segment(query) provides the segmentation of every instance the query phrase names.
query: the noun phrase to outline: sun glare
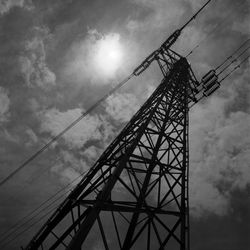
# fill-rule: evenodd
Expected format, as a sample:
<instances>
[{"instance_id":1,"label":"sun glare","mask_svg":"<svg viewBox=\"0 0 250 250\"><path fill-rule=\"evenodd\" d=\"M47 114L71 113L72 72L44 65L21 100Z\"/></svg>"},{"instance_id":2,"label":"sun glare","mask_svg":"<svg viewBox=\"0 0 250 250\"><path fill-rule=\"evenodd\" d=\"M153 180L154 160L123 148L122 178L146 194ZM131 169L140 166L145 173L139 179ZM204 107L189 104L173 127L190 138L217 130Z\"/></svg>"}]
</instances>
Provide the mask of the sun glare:
<instances>
[{"instance_id":1,"label":"sun glare","mask_svg":"<svg viewBox=\"0 0 250 250\"><path fill-rule=\"evenodd\" d=\"M120 40L120 36L117 34L112 34L104 37L100 40L98 41L95 59L95 63L98 69L99 70L106 76L110 77L114 75L117 70L121 65L122 57L122 47L119 40Z\"/></svg>"}]
</instances>

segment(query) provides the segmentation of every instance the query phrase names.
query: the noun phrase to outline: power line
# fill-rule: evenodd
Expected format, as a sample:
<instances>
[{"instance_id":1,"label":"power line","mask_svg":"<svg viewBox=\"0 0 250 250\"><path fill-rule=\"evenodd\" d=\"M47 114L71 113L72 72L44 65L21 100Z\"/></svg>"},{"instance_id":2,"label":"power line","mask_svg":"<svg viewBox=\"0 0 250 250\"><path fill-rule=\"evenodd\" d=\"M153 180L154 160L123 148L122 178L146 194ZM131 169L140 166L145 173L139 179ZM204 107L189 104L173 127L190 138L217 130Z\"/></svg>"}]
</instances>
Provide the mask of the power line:
<instances>
[{"instance_id":1,"label":"power line","mask_svg":"<svg viewBox=\"0 0 250 250\"><path fill-rule=\"evenodd\" d=\"M61 195L55 200L45 207L42 207L45 205L62 192L66 190L69 187L76 181L81 177L82 178L83 178L86 171L84 171L84 172L74 179L68 184L64 187L59 190L58 191L43 202L37 207L33 210L27 214L22 218L15 224L1 235L0 241L2 242L6 240L10 236L20 228L24 226L29 222L36 217L43 211L47 209L59 199L63 197L64 197L67 192L65 192ZM40 211L37 213L35 212Z\"/></svg>"},{"instance_id":2,"label":"power line","mask_svg":"<svg viewBox=\"0 0 250 250\"><path fill-rule=\"evenodd\" d=\"M218 69L222 66L230 59L242 48L246 45L244 44L247 44L250 40L250 38L249 38L239 46L232 54L228 57L219 65L214 69L216 70ZM249 46L246 50L250 48Z\"/></svg>"},{"instance_id":3,"label":"power line","mask_svg":"<svg viewBox=\"0 0 250 250\"><path fill-rule=\"evenodd\" d=\"M20 232L18 233L19 230L23 228L25 228L26 225L34 219L47 210L53 205L57 202L61 200L65 195L63 192L56 200L55 200L43 208L36 214L35 214L32 216L27 220L23 223L19 225L13 230L11 232L1 239L1 244L5 245L7 243L3 243L7 240L9 240L6 242L12 241L18 236L22 234ZM57 206L61 203L59 203L55 206ZM25 229L21 231L21 232L25 231ZM30 225L27 227L30 228ZM14 234L17 233L16 235Z\"/></svg>"},{"instance_id":4,"label":"power line","mask_svg":"<svg viewBox=\"0 0 250 250\"><path fill-rule=\"evenodd\" d=\"M241 53L235 58L225 67L218 73L217 72L217 76L218 76L222 73L234 63L244 54L247 52L250 47L250 46L248 47ZM232 58L232 56L229 57ZM215 69L216 70L218 67Z\"/></svg>"},{"instance_id":5,"label":"power line","mask_svg":"<svg viewBox=\"0 0 250 250\"><path fill-rule=\"evenodd\" d=\"M16 239L21 235L30 229L35 225L39 223L42 219L46 218L49 214L55 210L55 208L57 208L59 204L57 204L57 205L53 207L45 214L36 221L32 223L29 227L25 228L25 229L15 236L15 240ZM13 239L10 239L10 240L3 244L2 247L6 247L8 245L13 242Z\"/></svg>"},{"instance_id":6,"label":"power line","mask_svg":"<svg viewBox=\"0 0 250 250\"><path fill-rule=\"evenodd\" d=\"M244 59L237 65L227 74L221 79L218 81L220 83L226 79L228 77L235 71L239 68L240 68L241 65L250 58L250 56L248 56ZM198 102L204 98L206 96L202 95L197 99L197 102ZM196 103L194 103L190 106L190 110L191 109Z\"/></svg>"},{"instance_id":7,"label":"power line","mask_svg":"<svg viewBox=\"0 0 250 250\"><path fill-rule=\"evenodd\" d=\"M51 207L53 205L58 201L59 201L67 195L67 191L62 194L54 200L49 204L41 209L38 213L34 214L37 211L44 205L59 194L59 193L63 191L74 182L78 179L83 176L86 171L82 174L80 175L65 187L60 190L44 202L38 207L24 217L10 229L9 230L5 232L5 236L1 238L1 243L6 242L1 246L3 247L7 245L12 242L17 240L17 238L23 234L39 222L43 218L60 205L61 202L57 203L56 206ZM26 226L27 224L44 212L48 211L49 207L50 208L53 207L50 210L36 221L30 225ZM22 220L26 219L27 218L29 219L25 221L21 224ZM13 234L17 233L18 234L14 235ZM32 216L30 215L35 214ZM4 241L8 240L7 241L7 242ZM21 231L18 230L23 230Z\"/></svg>"},{"instance_id":8,"label":"power line","mask_svg":"<svg viewBox=\"0 0 250 250\"><path fill-rule=\"evenodd\" d=\"M221 82L227 78L229 76L235 71L239 68L240 68L241 65L250 58L250 56L247 56L247 57L232 69L228 74L223 77L220 81Z\"/></svg>"},{"instance_id":9,"label":"power line","mask_svg":"<svg viewBox=\"0 0 250 250\"><path fill-rule=\"evenodd\" d=\"M135 75L131 74L122 81L105 95L94 104L85 112L79 117L76 119L68 126L58 134L50 139L51 140L47 143L40 149L32 155L12 172L0 182L0 187L13 177L22 169L26 166L37 157L53 144L56 141L61 137L69 130L73 127L85 117L90 113L113 93L120 88L134 76Z\"/></svg>"},{"instance_id":10,"label":"power line","mask_svg":"<svg viewBox=\"0 0 250 250\"><path fill-rule=\"evenodd\" d=\"M202 39L195 45L185 57L187 58L189 56L198 48L199 48L201 44L205 41L216 31L220 28L225 25L225 23L229 20L228 17L234 10L235 12L235 8L238 8L242 5L243 5L243 2L240 3L233 9L230 10L222 20L219 24L218 22L217 25Z\"/></svg>"}]
</instances>

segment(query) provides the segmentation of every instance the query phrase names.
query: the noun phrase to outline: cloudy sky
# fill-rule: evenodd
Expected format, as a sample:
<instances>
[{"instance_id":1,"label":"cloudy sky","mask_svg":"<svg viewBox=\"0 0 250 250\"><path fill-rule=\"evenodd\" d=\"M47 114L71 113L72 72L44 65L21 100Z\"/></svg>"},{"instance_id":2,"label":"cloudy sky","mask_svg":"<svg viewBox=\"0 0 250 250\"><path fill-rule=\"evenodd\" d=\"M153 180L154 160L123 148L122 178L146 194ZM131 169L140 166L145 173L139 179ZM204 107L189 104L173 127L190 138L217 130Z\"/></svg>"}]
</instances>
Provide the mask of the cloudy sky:
<instances>
[{"instance_id":1,"label":"cloudy sky","mask_svg":"<svg viewBox=\"0 0 250 250\"><path fill-rule=\"evenodd\" d=\"M188 19L205 1L201 0L75 0L0 0L0 162L0 176L2 180L30 156L81 114L131 72L150 52L158 47L171 33ZM193 250L244 250L250 247L249 237L250 231L250 71L248 60L229 78L224 81L220 90L210 97L193 107L190 113L190 202L191 224L191 246ZM62 188L68 185L68 190L74 186L70 184L81 173L87 170L159 83L161 76L158 68L153 65L143 75L132 80L120 90L111 96L73 129L68 132L45 152L0 188L0 235L8 230L24 216ZM216 67L249 37L250 29L250 0L213 0L200 16L185 29L174 48L179 54L186 55L198 44L200 44L188 58L198 79L210 69ZM31 221L10 237L10 244L3 249L13 250L25 245L34 233L42 225L42 221L23 234L19 233L34 221ZM115 48L115 53L108 53L110 47Z\"/></svg>"}]
</instances>

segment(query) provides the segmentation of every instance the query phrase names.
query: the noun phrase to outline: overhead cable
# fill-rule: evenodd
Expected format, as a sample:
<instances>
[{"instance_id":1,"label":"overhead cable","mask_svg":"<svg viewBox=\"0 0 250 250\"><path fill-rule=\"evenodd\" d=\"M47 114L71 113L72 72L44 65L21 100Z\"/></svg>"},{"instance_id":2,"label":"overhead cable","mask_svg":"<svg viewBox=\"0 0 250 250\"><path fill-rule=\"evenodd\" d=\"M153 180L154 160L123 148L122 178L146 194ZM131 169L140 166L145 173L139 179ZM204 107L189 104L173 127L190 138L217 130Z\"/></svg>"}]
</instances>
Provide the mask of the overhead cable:
<instances>
[{"instance_id":1,"label":"overhead cable","mask_svg":"<svg viewBox=\"0 0 250 250\"><path fill-rule=\"evenodd\" d=\"M30 212L23 217L16 223L10 228L1 235L0 241L1 243L11 236L21 228L25 226L42 212L43 212L46 210L58 200L66 195L67 191L65 192L63 192L67 189L75 182L80 178L83 178L85 173L88 171L84 171L84 172L75 178L69 183L64 187L59 190L58 191L43 202L40 205ZM61 192L62 194L54 200L53 199L60 194ZM49 205L46 205L47 203L49 203ZM44 204L46 206L44 208Z\"/></svg>"},{"instance_id":2,"label":"overhead cable","mask_svg":"<svg viewBox=\"0 0 250 250\"><path fill-rule=\"evenodd\" d=\"M6 242L1 246L2 248L5 247L11 243L21 235L26 232L30 229L35 225L37 224L44 219L54 211L59 205L58 203L56 206L54 206L42 216L37 220L35 221L30 225L26 228L24 229L16 235L15 234L15 238L11 239Z\"/></svg>"},{"instance_id":3,"label":"overhead cable","mask_svg":"<svg viewBox=\"0 0 250 250\"><path fill-rule=\"evenodd\" d=\"M195 45L185 57L187 58L189 56L198 48L199 48L201 44L205 41L216 31L220 28L225 25L225 23L229 20L228 17L234 10L235 12L235 7L236 9L238 8L244 3L242 2L241 2L232 9L229 11L228 12L223 18L221 22L217 23L208 34Z\"/></svg>"},{"instance_id":4,"label":"overhead cable","mask_svg":"<svg viewBox=\"0 0 250 250\"><path fill-rule=\"evenodd\" d=\"M219 81L221 82L227 78L229 76L235 71L239 68L240 68L241 65L250 58L250 56L248 56L237 65L227 74Z\"/></svg>"},{"instance_id":5,"label":"overhead cable","mask_svg":"<svg viewBox=\"0 0 250 250\"><path fill-rule=\"evenodd\" d=\"M218 69L225 64L229 59L233 58L234 55L242 48L250 41L250 38L249 38L239 46L232 54L228 57L219 65L214 69L216 70ZM246 50L250 48L248 46L248 48Z\"/></svg>"},{"instance_id":6,"label":"overhead cable","mask_svg":"<svg viewBox=\"0 0 250 250\"><path fill-rule=\"evenodd\" d=\"M73 127L79 122L96 108L101 103L114 93L114 92L120 88L132 78L135 75L131 74L122 81L111 90L94 104L86 111L58 134L50 139L48 143L47 143L40 149L32 155L24 162L0 182L0 187L13 177L22 169L37 157L48 148L56 141L60 138L69 130Z\"/></svg>"},{"instance_id":7,"label":"overhead cable","mask_svg":"<svg viewBox=\"0 0 250 250\"><path fill-rule=\"evenodd\" d=\"M217 76L218 76L222 73L234 63L244 54L247 52L250 47L250 46L248 47L236 57L231 61L230 62L229 64L224 67L221 71L220 70L218 74L217 72ZM233 58L231 55L230 58ZM216 67L215 71L217 69Z\"/></svg>"}]
</instances>

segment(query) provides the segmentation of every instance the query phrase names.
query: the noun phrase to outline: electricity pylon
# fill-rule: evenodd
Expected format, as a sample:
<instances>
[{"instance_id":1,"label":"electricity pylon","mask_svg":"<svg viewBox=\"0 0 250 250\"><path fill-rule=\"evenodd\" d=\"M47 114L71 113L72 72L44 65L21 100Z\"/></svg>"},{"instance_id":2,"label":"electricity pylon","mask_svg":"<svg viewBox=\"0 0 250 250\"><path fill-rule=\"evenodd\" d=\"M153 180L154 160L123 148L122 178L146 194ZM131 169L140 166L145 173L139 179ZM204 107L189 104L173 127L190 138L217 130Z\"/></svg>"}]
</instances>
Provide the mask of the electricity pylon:
<instances>
[{"instance_id":1,"label":"electricity pylon","mask_svg":"<svg viewBox=\"0 0 250 250\"><path fill-rule=\"evenodd\" d=\"M209 0L187 23L175 32L155 51L146 58L139 67L134 70L133 75L140 75L153 61L157 61L163 74L163 80L153 93L116 138L109 146L94 165L40 230L26 248L26 250L37 249L64 249L69 250L92 249L156 249L189 250L188 171L189 166L188 143L188 111L190 106L197 102L197 96L203 89L196 79L187 60L170 49L184 28L211 0ZM205 83L210 82L202 95L207 96L215 90L214 86L218 87L215 79L210 80L213 72L207 76Z\"/></svg>"},{"instance_id":2,"label":"electricity pylon","mask_svg":"<svg viewBox=\"0 0 250 250\"><path fill-rule=\"evenodd\" d=\"M162 82L122 131L106 150L84 178L75 188L30 243L26 249L92 249L98 238L102 243L102 248L107 249L165 249L169 246L173 249L189 249L188 186L188 106L196 100L195 95L197 87L197 82L187 61L171 50L166 51L162 50L156 58L164 75Z\"/></svg>"}]
</instances>

